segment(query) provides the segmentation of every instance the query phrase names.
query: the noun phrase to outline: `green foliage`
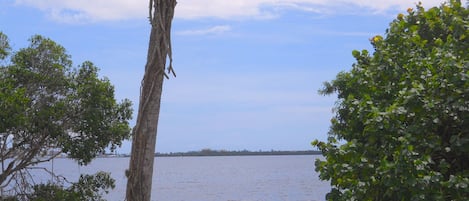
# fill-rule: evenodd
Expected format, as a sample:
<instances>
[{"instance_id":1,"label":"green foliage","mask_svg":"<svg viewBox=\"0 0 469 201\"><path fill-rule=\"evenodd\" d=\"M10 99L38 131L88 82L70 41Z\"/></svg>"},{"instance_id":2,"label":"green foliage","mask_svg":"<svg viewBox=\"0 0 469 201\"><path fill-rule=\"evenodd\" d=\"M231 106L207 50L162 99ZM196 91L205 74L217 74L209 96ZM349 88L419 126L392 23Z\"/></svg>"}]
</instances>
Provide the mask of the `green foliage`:
<instances>
[{"instance_id":1,"label":"green foliage","mask_svg":"<svg viewBox=\"0 0 469 201\"><path fill-rule=\"evenodd\" d=\"M380 36L372 37L371 42L375 51L371 56L366 50L351 52L357 61L349 72L341 72L331 83L325 83L325 88L319 92L325 94L337 93L339 99L335 108L336 115L333 119L327 142L315 141L311 143L322 151L326 159L316 161L316 169L320 174L320 178L331 182L333 190L326 196L329 200L466 200L469 196L469 51L469 40L469 10L458 1L453 0L445 4L426 10L419 4L415 10L408 9L408 15L400 14L391 24L384 37Z\"/></svg>"},{"instance_id":2,"label":"green foliage","mask_svg":"<svg viewBox=\"0 0 469 201\"><path fill-rule=\"evenodd\" d=\"M30 45L10 55L8 40L0 31L0 59L11 58L11 62L4 66L0 66L0 157L3 169L0 175L0 185L4 185L12 180L8 179L21 171L26 171L28 167L53 158L57 155L46 154L51 151L55 153L65 153L80 164L87 164L95 157L109 147L113 150L125 139L130 138L129 120L132 116L131 103L126 99L119 103L114 99L114 87L107 78L98 78L98 69L93 63L86 61L76 68L72 68L72 61L64 48L50 39L37 35L30 38Z\"/></svg>"},{"instance_id":3,"label":"green foliage","mask_svg":"<svg viewBox=\"0 0 469 201\"><path fill-rule=\"evenodd\" d=\"M68 189L64 189L64 188L56 184L50 183L46 184L39 184L34 186L33 188L34 192L30 195L29 200L34 201L61 201L65 200L72 201L79 201L79 197L77 193L69 191Z\"/></svg>"},{"instance_id":4,"label":"green foliage","mask_svg":"<svg viewBox=\"0 0 469 201\"><path fill-rule=\"evenodd\" d=\"M114 89L110 82L107 78L99 80L97 76L98 68L88 61L82 64L78 70L72 73L72 78L71 87L75 89L67 98L67 102L72 104L68 107L70 114L74 114L74 118L71 123L71 127L75 134L74 136L68 135L62 151L69 152L70 157L80 159L80 162L87 163L99 153L104 151L104 148L111 144L111 150L119 146L123 140L128 138L130 131L127 120L131 118L132 113L131 109L131 101L125 100L118 105L114 99Z\"/></svg>"},{"instance_id":5,"label":"green foliage","mask_svg":"<svg viewBox=\"0 0 469 201\"><path fill-rule=\"evenodd\" d=\"M8 37L0 31L0 60L4 60L9 54L11 48L9 44Z\"/></svg>"},{"instance_id":6,"label":"green foliage","mask_svg":"<svg viewBox=\"0 0 469 201\"><path fill-rule=\"evenodd\" d=\"M88 61L85 62L75 70L71 67L72 63L64 48L51 40L40 36L33 36L30 40L30 46L19 51L12 56L12 64L1 68L0 73L2 90L0 91L2 124L0 128L0 133L7 133L13 135L13 140L17 143L11 148L31 148L32 137L46 140L42 144L59 148L73 158L77 160L82 164L86 164L109 145L113 149L120 145L121 141L129 137L130 129L128 122L132 114L130 100L125 100L121 103L117 103L114 98L114 88L107 78L102 79L98 78L98 68Z\"/></svg>"},{"instance_id":7,"label":"green foliage","mask_svg":"<svg viewBox=\"0 0 469 201\"><path fill-rule=\"evenodd\" d=\"M79 194L81 199L79 200L91 200L95 201L102 200L101 195L97 192L104 191L106 194L110 192L106 189L112 188L110 189L115 189L115 180L111 178L109 174L104 172L98 172L97 174L93 175L81 175L79 180L78 182L73 184L70 190L74 192L79 192Z\"/></svg>"},{"instance_id":8,"label":"green foliage","mask_svg":"<svg viewBox=\"0 0 469 201\"><path fill-rule=\"evenodd\" d=\"M34 201L65 201L63 200L72 201L103 201L102 194L99 192L103 191L107 194L109 188L115 188L115 180L110 177L108 173L103 172L99 172L94 175L81 175L79 181L75 183L73 183L71 187L67 188L54 184L49 183L47 184L40 184L33 187L34 192L29 196L29 200Z\"/></svg>"}]
</instances>

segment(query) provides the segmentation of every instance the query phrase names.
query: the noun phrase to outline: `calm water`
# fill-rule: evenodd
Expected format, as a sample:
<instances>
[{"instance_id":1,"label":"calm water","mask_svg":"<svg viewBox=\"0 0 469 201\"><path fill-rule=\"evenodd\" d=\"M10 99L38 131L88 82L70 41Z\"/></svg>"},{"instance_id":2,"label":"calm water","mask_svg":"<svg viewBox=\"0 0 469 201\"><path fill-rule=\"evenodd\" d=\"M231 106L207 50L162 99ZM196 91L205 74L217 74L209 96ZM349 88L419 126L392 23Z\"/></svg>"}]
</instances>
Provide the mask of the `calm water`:
<instances>
[{"instance_id":1,"label":"calm water","mask_svg":"<svg viewBox=\"0 0 469 201\"><path fill-rule=\"evenodd\" d=\"M317 174L314 170L314 161L318 156L238 156L216 157L156 157L152 193L152 200L159 201L322 201L330 188L329 183L320 181ZM44 164L43 166L54 169L55 173L61 174L73 181L81 174L92 173L99 171L111 172L111 176L116 180L116 188L105 196L109 201L114 201L124 200L125 195L126 179L124 172L128 167L129 158L97 158L89 166L78 166L70 159L55 159L53 163Z\"/></svg>"}]
</instances>

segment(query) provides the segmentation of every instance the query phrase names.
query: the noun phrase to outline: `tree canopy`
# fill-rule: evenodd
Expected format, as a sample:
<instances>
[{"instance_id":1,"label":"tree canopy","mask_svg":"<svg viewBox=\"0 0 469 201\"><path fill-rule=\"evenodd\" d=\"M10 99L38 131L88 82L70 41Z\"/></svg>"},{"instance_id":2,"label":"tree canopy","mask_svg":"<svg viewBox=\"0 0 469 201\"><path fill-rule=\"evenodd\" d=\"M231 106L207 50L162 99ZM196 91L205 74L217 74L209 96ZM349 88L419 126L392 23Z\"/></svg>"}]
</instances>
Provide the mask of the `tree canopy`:
<instances>
[{"instance_id":1,"label":"tree canopy","mask_svg":"<svg viewBox=\"0 0 469 201\"><path fill-rule=\"evenodd\" d=\"M130 101L126 99L118 103L114 97L114 87L107 78L98 78L98 69L92 62L86 61L77 67L73 69L71 59L64 48L50 39L38 35L31 37L29 46L11 54L7 36L0 32L0 59L4 61L0 65L0 157L2 165L2 172L0 176L0 188L6 187L12 180L24 178L23 174L29 167L41 162L50 160L62 153L66 154L81 164L87 164L100 153L104 152L108 147L112 150L121 145L122 140L130 138L129 120L132 114ZM10 58L10 62L5 61Z\"/></svg>"},{"instance_id":2,"label":"tree canopy","mask_svg":"<svg viewBox=\"0 0 469 201\"><path fill-rule=\"evenodd\" d=\"M314 141L312 144L321 150L326 160L316 160L316 169L320 174L320 179L331 181L332 189L327 196L327 200L466 200L469 196L469 43L469 11L460 1L452 0L439 6L427 10L419 3L415 9L409 8L406 14L400 14L391 23L384 36L375 36L370 40L375 52L371 54L366 50L351 52L357 60L350 71L339 73L334 80L325 84L322 94L337 94L338 99L327 142Z\"/></svg>"}]
</instances>

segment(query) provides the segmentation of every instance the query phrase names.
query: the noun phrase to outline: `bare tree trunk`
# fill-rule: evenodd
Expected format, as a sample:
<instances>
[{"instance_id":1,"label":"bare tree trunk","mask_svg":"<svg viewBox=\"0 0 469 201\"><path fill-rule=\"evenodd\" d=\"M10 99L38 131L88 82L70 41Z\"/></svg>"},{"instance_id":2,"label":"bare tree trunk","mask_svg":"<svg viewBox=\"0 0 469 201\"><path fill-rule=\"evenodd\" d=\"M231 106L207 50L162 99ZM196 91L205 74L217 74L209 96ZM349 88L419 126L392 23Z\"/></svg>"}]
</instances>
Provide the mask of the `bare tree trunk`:
<instances>
[{"instance_id":1,"label":"bare tree trunk","mask_svg":"<svg viewBox=\"0 0 469 201\"><path fill-rule=\"evenodd\" d=\"M126 201L150 201L152 184L153 168L155 153L155 149L157 130L160 108L160 104L164 77L169 77L165 74L166 66L166 61L169 56L170 63L167 70L175 76L172 66L171 42L170 35L172 19L174 14L174 9L176 5L176 0L149 0L149 17L151 25L151 29L147 60L144 76L142 82L140 95L138 115L136 125L133 131L133 140L129 168L126 174L128 178L126 196Z\"/></svg>"}]
</instances>

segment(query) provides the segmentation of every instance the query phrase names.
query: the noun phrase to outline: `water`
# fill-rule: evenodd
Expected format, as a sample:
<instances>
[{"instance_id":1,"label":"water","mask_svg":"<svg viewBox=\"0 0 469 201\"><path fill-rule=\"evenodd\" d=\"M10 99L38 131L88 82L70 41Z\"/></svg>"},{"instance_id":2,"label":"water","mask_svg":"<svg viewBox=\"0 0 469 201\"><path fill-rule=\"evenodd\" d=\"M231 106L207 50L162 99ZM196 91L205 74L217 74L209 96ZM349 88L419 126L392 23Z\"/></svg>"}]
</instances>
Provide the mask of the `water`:
<instances>
[{"instance_id":1,"label":"water","mask_svg":"<svg viewBox=\"0 0 469 201\"><path fill-rule=\"evenodd\" d=\"M314 162L316 158L321 156L303 155L305 156L237 156L215 157L156 157L152 193L152 200L157 201L323 201L326 193L331 189L328 182L319 181L318 175L314 170ZM111 176L116 180L116 188L104 197L110 201L124 200L126 184L125 170L128 166L129 158L97 158L89 166L79 166L70 159L55 159L53 163L43 164L44 167L53 168L54 173L62 175L74 182L80 174L91 174L101 171L111 172Z\"/></svg>"}]
</instances>

